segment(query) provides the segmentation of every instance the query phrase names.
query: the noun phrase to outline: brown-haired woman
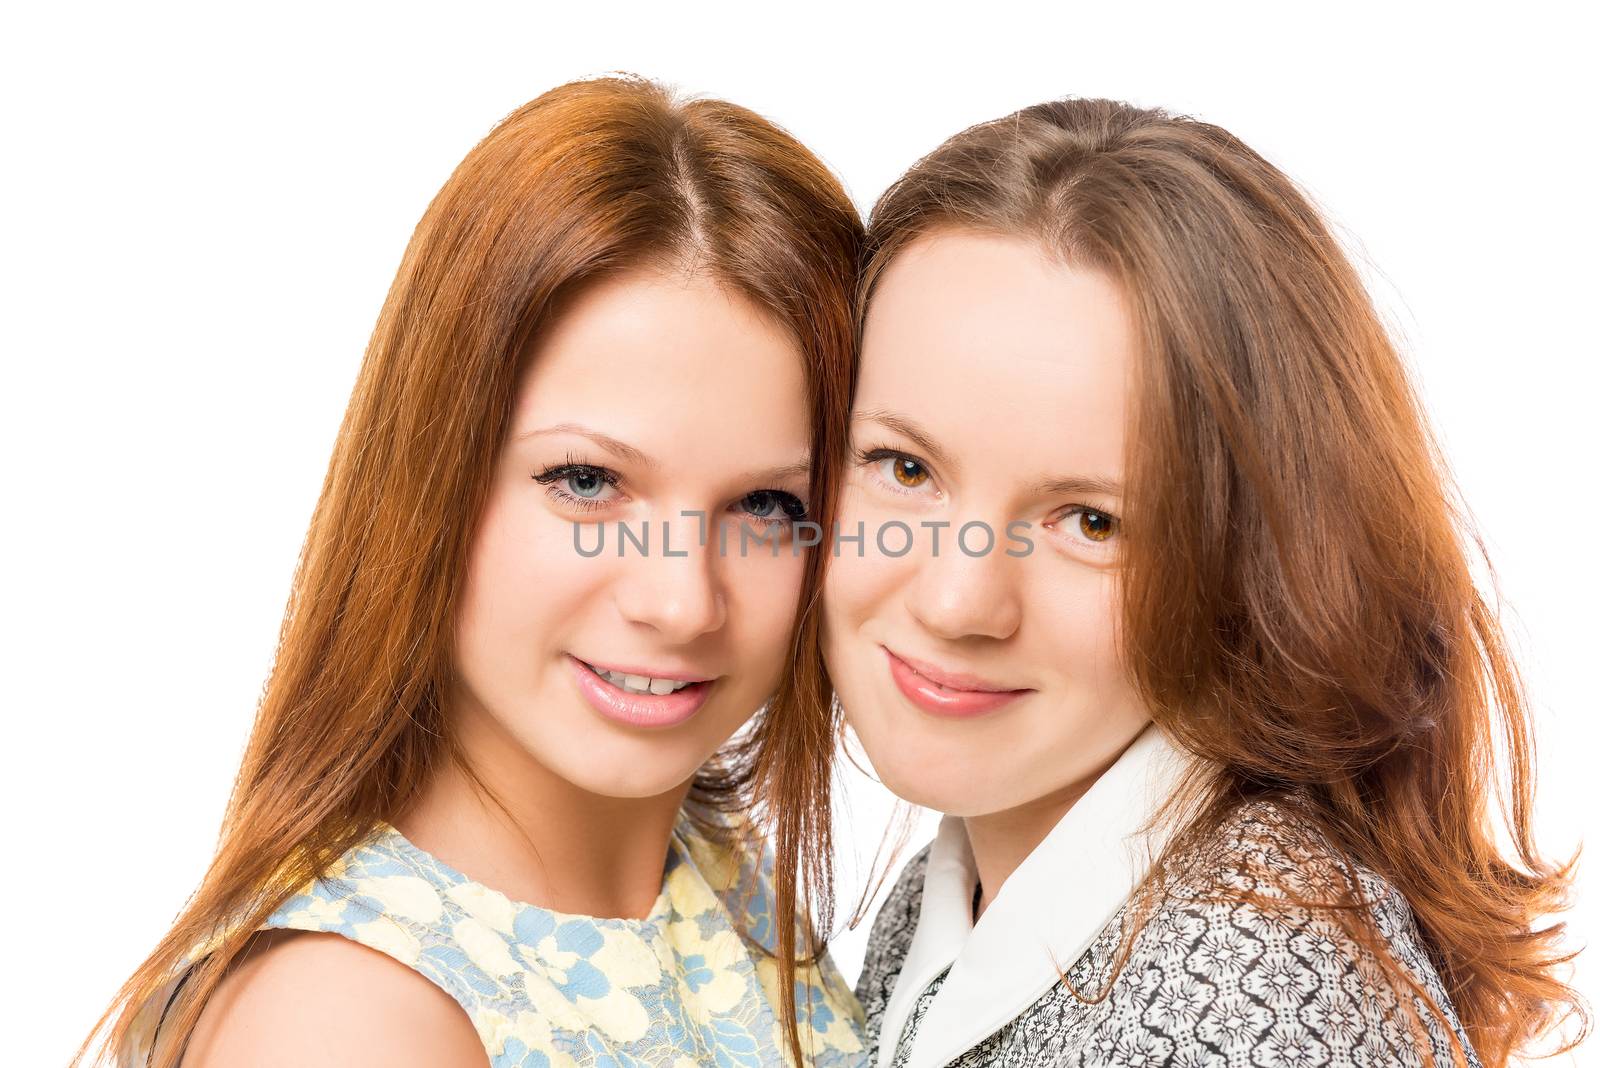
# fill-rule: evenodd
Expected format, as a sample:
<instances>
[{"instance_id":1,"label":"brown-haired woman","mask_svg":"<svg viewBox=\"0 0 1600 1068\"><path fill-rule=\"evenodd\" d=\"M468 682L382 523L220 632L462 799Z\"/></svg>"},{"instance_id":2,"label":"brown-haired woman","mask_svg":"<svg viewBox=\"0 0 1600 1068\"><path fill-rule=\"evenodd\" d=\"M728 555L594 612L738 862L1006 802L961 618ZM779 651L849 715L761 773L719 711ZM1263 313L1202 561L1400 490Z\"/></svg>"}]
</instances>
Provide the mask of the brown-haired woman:
<instances>
[{"instance_id":1,"label":"brown-haired woman","mask_svg":"<svg viewBox=\"0 0 1600 1068\"><path fill-rule=\"evenodd\" d=\"M820 563L797 534L802 518L828 522L844 430L860 220L839 183L805 147L755 113L715 100L682 101L647 80L608 78L561 85L511 114L468 154L427 209L407 250L360 371L297 572L277 654L213 862L196 896L125 987L90 1043L122 1063L206 1065L760 1065L861 1063L858 1004L814 942L800 902L825 893L829 753L803 712L827 696L809 632ZM726 549L730 524L771 550Z\"/></svg>"},{"instance_id":2,"label":"brown-haired woman","mask_svg":"<svg viewBox=\"0 0 1600 1068\"><path fill-rule=\"evenodd\" d=\"M1541 861L1530 836L1531 743L1527 703L1495 618L1470 579L1467 528L1403 365L1349 262L1304 196L1271 164L1218 126L1100 99L1041 104L959 133L922 160L884 194L870 219L851 474L839 507L844 533L866 535L832 562L824 599L826 661L845 713L884 782L901 796L946 813L936 840L908 864L875 924L858 993L867 1009L869 1042L886 1066L1503 1064L1580 1004L1558 977L1560 928L1538 924L1564 898L1569 872ZM1507 856L1494 838L1497 767L1504 769Z\"/></svg>"}]
</instances>

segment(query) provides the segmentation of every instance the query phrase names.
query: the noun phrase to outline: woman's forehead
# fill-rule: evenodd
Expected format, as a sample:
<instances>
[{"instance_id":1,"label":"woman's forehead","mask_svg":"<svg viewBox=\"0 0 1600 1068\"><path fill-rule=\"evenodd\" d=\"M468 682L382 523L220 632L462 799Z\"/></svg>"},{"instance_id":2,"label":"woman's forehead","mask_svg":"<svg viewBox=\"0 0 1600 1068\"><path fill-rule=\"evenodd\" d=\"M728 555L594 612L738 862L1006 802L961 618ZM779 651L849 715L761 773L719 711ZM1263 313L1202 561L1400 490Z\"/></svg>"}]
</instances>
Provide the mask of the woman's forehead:
<instances>
[{"instance_id":1,"label":"woman's forehead","mask_svg":"<svg viewBox=\"0 0 1600 1068\"><path fill-rule=\"evenodd\" d=\"M856 409L856 424L888 411L913 419L956 453L980 447L990 452L1011 450L1063 473L1114 475L1119 471L1135 335L1119 286L1103 273L1066 266L1029 240L959 232L918 239L886 272L875 295L865 331Z\"/></svg>"}]
</instances>

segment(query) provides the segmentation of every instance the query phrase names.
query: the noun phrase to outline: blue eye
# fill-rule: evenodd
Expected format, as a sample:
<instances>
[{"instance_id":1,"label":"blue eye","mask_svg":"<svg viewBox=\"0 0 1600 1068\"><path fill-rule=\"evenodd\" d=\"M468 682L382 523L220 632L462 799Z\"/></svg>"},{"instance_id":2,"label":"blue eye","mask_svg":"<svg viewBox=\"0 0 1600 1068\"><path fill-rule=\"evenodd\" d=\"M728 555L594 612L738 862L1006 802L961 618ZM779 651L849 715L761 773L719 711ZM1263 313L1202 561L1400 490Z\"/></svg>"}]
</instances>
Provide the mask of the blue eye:
<instances>
[{"instance_id":1,"label":"blue eye","mask_svg":"<svg viewBox=\"0 0 1600 1068\"><path fill-rule=\"evenodd\" d=\"M783 491L764 489L752 492L740 500L738 508L745 513L768 524L796 522L806 517L805 503L793 494Z\"/></svg>"},{"instance_id":2,"label":"blue eye","mask_svg":"<svg viewBox=\"0 0 1600 1068\"><path fill-rule=\"evenodd\" d=\"M566 488L579 497L590 498L600 495L607 483L596 471L584 471L565 476L564 481Z\"/></svg>"},{"instance_id":3,"label":"blue eye","mask_svg":"<svg viewBox=\"0 0 1600 1068\"><path fill-rule=\"evenodd\" d=\"M616 498L615 488L620 480L614 472L600 466L569 462L548 469L532 476L534 481L545 487L551 497L563 504L589 509L602 507Z\"/></svg>"}]
</instances>

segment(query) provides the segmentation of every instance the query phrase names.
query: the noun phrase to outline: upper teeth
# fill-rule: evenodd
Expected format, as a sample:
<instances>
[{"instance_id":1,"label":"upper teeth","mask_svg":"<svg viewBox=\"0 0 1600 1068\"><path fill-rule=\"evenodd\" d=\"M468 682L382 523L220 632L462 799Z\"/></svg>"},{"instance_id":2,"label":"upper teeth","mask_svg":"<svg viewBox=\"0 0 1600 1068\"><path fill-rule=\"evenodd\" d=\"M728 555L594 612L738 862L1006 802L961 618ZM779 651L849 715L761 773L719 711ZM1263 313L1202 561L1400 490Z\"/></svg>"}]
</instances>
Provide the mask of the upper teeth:
<instances>
[{"instance_id":1,"label":"upper teeth","mask_svg":"<svg viewBox=\"0 0 1600 1068\"><path fill-rule=\"evenodd\" d=\"M634 693L664 695L694 684L687 681L680 681L627 674L599 668L590 665L595 672L618 687Z\"/></svg>"}]
</instances>

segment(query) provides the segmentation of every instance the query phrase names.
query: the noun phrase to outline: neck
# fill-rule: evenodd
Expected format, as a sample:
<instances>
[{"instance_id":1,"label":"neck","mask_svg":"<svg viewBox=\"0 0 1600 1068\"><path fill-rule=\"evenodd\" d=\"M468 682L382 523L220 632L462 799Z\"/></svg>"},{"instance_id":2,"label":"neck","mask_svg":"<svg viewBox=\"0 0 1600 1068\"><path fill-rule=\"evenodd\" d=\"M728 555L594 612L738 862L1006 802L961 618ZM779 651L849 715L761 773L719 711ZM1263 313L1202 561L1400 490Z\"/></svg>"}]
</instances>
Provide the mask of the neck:
<instances>
[{"instance_id":1,"label":"neck","mask_svg":"<svg viewBox=\"0 0 1600 1068\"><path fill-rule=\"evenodd\" d=\"M978 873L979 890L974 919L982 915L1006 881L1023 861L1043 840L1092 783L1091 779L1064 790L1002 812L964 818L965 829Z\"/></svg>"},{"instance_id":2,"label":"neck","mask_svg":"<svg viewBox=\"0 0 1600 1068\"><path fill-rule=\"evenodd\" d=\"M1087 775L1041 797L1012 808L989 814L965 817L963 821L977 871L979 890L974 920L981 916L1013 873L1050 833L1071 809L1126 749L1125 744L1110 759Z\"/></svg>"},{"instance_id":3,"label":"neck","mask_svg":"<svg viewBox=\"0 0 1600 1068\"><path fill-rule=\"evenodd\" d=\"M451 723L471 774L453 761L443 761L415 803L393 820L395 827L413 843L455 869L515 900L574 915L639 919L647 917L660 894L671 833L692 782L659 795L639 798L604 797L582 789L544 766L473 701L459 701Z\"/></svg>"}]
</instances>

